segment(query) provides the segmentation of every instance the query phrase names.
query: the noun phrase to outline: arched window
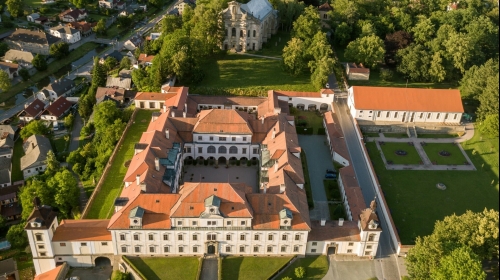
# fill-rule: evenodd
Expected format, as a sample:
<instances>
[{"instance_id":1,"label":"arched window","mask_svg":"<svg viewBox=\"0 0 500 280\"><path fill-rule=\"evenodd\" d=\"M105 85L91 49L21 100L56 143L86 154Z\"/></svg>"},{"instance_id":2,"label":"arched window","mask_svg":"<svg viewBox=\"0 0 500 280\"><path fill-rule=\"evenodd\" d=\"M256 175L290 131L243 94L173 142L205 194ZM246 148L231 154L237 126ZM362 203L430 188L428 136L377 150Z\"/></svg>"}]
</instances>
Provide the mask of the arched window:
<instances>
[{"instance_id":1,"label":"arched window","mask_svg":"<svg viewBox=\"0 0 500 280\"><path fill-rule=\"evenodd\" d=\"M209 146L207 149L207 153L216 153L216 148L213 146Z\"/></svg>"},{"instance_id":2,"label":"arched window","mask_svg":"<svg viewBox=\"0 0 500 280\"><path fill-rule=\"evenodd\" d=\"M253 37L256 37L256 30L253 30Z\"/></svg>"},{"instance_id":3,"label":"arched window","mask_svg":"<svg viewBox=\"0 0 500 280\"><path fill-rule=\"evenodd\" d=\"M233 37L236 36L236 28L232 28L232 32L231 32Z\"/></svg>"},{"instance_id":4,"label":"arched window","mask_svg":"<svg viewBox=\"0 0 500 280\"><path fill-rule=\"evenodd\" d=\"M370 234L368 238L368 241L374 241L375 237L375 234Z\"/></svg>"},{"instance_id":5,"label":"arched window","mask_svg":"<svg viewBox=\"0 0 500 280\"><path fill-rule=\"evenodd\" d=\"M225 30L225 36L229 35L228 34L228 30L226 28Z\"/></svg>"},{"instance_id":6,"label":"arched window","mask_svg":"<svg viewBox=\"0 0 500 280\"><path fill-rule=\"evenodd\" d=\"M247 37L250 37L250 30L247 30Z\"/></svg>"},{"instance_id":7,"label":"arched window","mask_svg":"<svg viewBox=\"0 0 500 280\"><path fill-rule=\"evenodd\" d=\"M238 152L238 148L235 146L231 146L229 149L229 153L232 154L237 154Z\"/></svg>"},{"instance_id":8,"label":"arched window","mask_svg":"<svg viewBox=\"0 0 500 280\"><path fill-rule=\"evenodd\" d=\"M244 36L243 31L244 30L240 30L240 37L243 37Z\"/></svg>"},{"instance_id":9,"label":"arched window","mask_svg":"<svg viewBox=\"0 0 500 280\"><path fill-rule=\"evenodd\" d=\"M220 146L218 149L218 153L221 154L226 154L227 152L227 148L224 146Z\"/></svg>"}]
</instances>

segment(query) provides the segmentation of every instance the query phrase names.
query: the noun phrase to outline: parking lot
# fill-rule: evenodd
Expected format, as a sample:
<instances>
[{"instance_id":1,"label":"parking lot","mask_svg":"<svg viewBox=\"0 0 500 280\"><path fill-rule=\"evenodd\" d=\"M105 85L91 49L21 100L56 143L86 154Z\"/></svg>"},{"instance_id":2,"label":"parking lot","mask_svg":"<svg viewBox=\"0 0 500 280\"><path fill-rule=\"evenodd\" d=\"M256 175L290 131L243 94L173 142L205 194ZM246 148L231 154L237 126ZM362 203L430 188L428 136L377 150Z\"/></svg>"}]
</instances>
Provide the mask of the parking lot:
<instances>
[{"instance_id":1,"label":"parking lot","mask_svg":"<svg viewBox=\"0 0 500 280\"><path fill-rule=\"evenodd\" d=\"M230 166L228 169L224 166L219 166L217 169L213 166L201 166L185 165L184 182L219 182L240 183L244 183L252 187L254 192L258 192L258 186L257 182L258 178L258 168L255 166L246 167L248 166Z\"/></svg>"}]
</instances>

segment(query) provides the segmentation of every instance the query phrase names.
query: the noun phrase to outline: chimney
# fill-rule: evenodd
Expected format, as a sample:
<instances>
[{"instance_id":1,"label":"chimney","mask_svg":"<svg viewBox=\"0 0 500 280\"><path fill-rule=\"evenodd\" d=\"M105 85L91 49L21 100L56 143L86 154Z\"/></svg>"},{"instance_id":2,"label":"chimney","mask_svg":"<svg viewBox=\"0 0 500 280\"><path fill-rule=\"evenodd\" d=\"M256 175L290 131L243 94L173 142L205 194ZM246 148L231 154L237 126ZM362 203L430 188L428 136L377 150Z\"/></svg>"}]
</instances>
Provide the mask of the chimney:
<instances>
[{"instance_id":1,"label":"chimney","mask_svg":"<svg viewBox=\"0 0 500 280\"><path fill-rule=\"evenodd\" d=\"M184 112L187 112L187 103L185 103L184 108Z\"/></svg>"},{"instance_id":2,"label":"chimney","mask_svg":"<svg viewBox=\"0 0 500 280\"><path fill-rule=\"evenodd\" d=\"M273 128L272 137L272 139L274 139L276 135L276 130L277 129Z\"/></svg>"},{"instance_id":3,"label":"chimney","mask_svg":"<svg viewBox=\"0 0 500 280\"><path fill-rule=\"evenodd\" d=\"M155 157L155 170L158 171L160 170L160 162L158 157Z\"/></svg>"},{"instance_id":4,"label":"chimney","mask_svg":"<svg viewBox=\"0 0 500 280\"><path fill-rule=\"evenodd\" d=\"M138 175L140 174L136 175L136 184L139 185L140 185L140 175Z\"/></svg>"},{"instance_id":5,"label":"chimney","mask_svg":"<svg viewBox=\"0 0 500 280\"><path fill-rule=\"evenodd\" d=\"M322 218L320 222L321 227L322 226L325 226L326 222L326 219Z\"/></svg>"},{"instance_id":6,"label":"chimney","mask_svg":"<svg viewBox=\"0 0 500 280\"><path fill-rule=\"evenodd\" d=\"M33 143L31 143L32 145L33 150L35 147L35 143L31 142Z\"/></svg>"},{"instance_id":7,"label":"chimney","mask_svg":"<svg viewBox=\"0 0 500 280\"><path fill-rule=\"evenodd\" d=\"M163 108L164 114L167 110L167 106L165 105L163 105Z\"/></svg>"},{"instance_id":8,"label":"chimney","mask_svg":"<svg viewBox=\"0 0 500 280\"><path fill-rule=\"evenodd\" d=\"M264 122L265 118L263 117L262 116L261 121L262 125L264 125Z\"/></svg>"},{"instance_id":9,"label":"chimney","mask_svg":"<svg viewBox=\"0 0 500 280\"><path fill-rule=\"evenodd\" d=\"M280 193L284 193L285 191L285 184L280 184Z\"/></svg>"},{"instance_id":10,"label":"chimney","mask_svg":"<svg viewBox=\"0 0 500 280\"><path fill-rule=\"evenodd\" d=\"M338 222L338 226L343 226L344 219L343 218L339 218Z\"/></svg>"},{"instance_id":11,"label":"chimney","mask_svg":"<svg viewBox=\"0 0 500 280\"><path fill-rule=\"evenodd\" d=\"M278 170L278 162L276 159L274 166L274 171L277 172Z\"/></svg>"},{"instance_id":12,"label":"chimney","mask_svg":"<svg viewBox=\"0 0 500 280\"><path fill-rule=\"evenodd\" d=\"M183 114L183 118L186 118L186 112L184 110Z\"/></svg>"},{"instance_id":13,"label":"chimney","mask_svg":"<svg viewBox=\"0 0 500 280\"><path fill-rule=\"evenodd\" d=\"M165 132L166 139L169 139L169 129L166 129Z\"/></svg>"},{"instance_id":14,"label":"chimney","mask_svg":"<svg viewBox=\"0 0 500 280\"><path fill-rule=\"evenodd\" d=\"M24 106L25 109L29 106L26 102L26 104Z\"/></svg>"},{"instance_id":15,"label":"chimney","mask_svg":"<svg viewBox=\"0 0 500 280\"><path fill-rule=\"evenodd\" d=\"M175 117L175 111L172 111L171 113L171 117Z\"/></svg>"}]
</instances>

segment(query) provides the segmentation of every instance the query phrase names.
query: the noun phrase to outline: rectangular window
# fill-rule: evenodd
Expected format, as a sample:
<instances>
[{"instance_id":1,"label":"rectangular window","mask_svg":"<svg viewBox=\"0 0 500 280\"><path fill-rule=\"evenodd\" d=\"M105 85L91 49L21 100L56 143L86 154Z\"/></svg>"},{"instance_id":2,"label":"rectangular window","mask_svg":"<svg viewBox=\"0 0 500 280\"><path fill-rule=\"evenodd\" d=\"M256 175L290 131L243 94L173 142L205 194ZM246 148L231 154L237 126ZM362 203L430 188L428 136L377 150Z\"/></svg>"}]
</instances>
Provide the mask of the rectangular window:
<instances>
[{"instance_id":1,"label":"rectangular window","mask_svg":"<svg viewBox=\"0 0 500 280\"><path fill-rule=\"evenodd\" d=\"M227 226L231 226L232 225L232 221L228 221L226 222Z\"/></svg>"},{"instance_id":2,"label":"rectangular window","mask_svg":"<svg viewBox=\"0 0 500 280\"><path fill-rule=\"evenodd\" d=\"M253 154L258 154L258 149L256 148L253 149Z\"/></svg>"},{"instance_id":3,"label":"rectangular window","mask_svg":"<svg viewBox=\"0 0 500 280\"><path fill-rule=\"evenodd\" d=\"M300 234L296 234L295 237L295 241L300 241Z\"/></svg>"},{"instance_id":4,"label":"rectangular window","mask_svg":"<svg viewBox=\"0 0 500 280\"><path fill-rule=\"evenodd\" d=\"M247 148L242 148L242 153L245 154L247 153Z\"/></svg>"},{"instance_id":5,"label":"rectangular window","mask_svg":"<svg viewBox=\"0 0 500 280\"><path fill-rule=\"evenodd\" d=\"M240 246L239 251L240 253L244 253L245 251L245 247L244 246Z\"/></svg>"},{"instance_id":6,"label":"rectangular window","mask_svg":"<svg viewBox=\"0 0 500 280\"><path fill-rule=\"evenodd\" d=\"M201 140L204 138L202 136L198 136L198 140L202 141Z\"/></svg>"},{"instance_id":7,"label":"rectangular window","mask_svg":"<svg viewBox=\"0 0 500 280\"><path fill-rule=\"evenodd\" d=\"M197 221L192 221L192 225L194 226L197 226Z\"/></svg>"},{"instance_id":8,"label":"rectangular window","mask_svg":"<svg viewBox=\"0 0 500 280\"><path fill-rule=\"evenodd\" d=\"M193 249L193 253L197 253L198 251L198 247L194 246Z\"/></svg>"},{"instance_id":9,"label":"rectangular window","mask_svg":"<svg viewBox=\"0 0 500 280\"><path fill-rule=\"evenodd\" d=\"M123 246L125 247L121 247L121 252L123 253L127 253L127 247Z\"/></svg>"},{"instance_id":10,"label":"rectangular window","mask_svg":"<svg viewBox=\"0 0 500 280\"><path fill-rule=\"evenodd\" d=\"M241 226L245 226L246 225L246 221L241 221Z\"/></svg>"},{"instance_id":11,"label":"rectangular window","mask_svg":"<svg viewBox=\"0 0 500 280\"><path fill-rule=\"evenodd\" d=\"M378 111L377 114L377 118L381 116L381 111Z\"/></svg>"},{"instance_id":12,"label":"rectangular window","mask_svg":"<svg viewBox=\"0 0 500 280\"><path fill-rule=\"evenodd\" d=\"M183 235L181 234L178 235L178 240L181 241L183 240Z\"/></svg>"},{"instance_id":13,"label":"rectangular window","mask_svg":"<svg viewBox=\"0 0 500 280\"><path fill-rule=\"evenodd\" d=\"M348 253L352 253L352 249L348 249L347 252Z\"/></svg>"},{"instance_id":14,"label":"rectangular window","mask_svg":"<svg viewBox=\"0 0 500 280\"><path fill-rule=\"evenodd\" d=\"M312 242L312 246L317 246L317 242Z\"/></svg>"},{"instance_id":15,"label":"rectangular window","mask_svg":"<svg viewBox=\"0 0 500 280\"><path fill-rule=\"evenodd\" d=\"M181 221L177 221L177 226L182 226L183 222Z\"/></svg>"},{"instance_id":16,"label":"rectangular window","mask_svg":"<svg viewBox=\"0 0 500 280\"><path fill-rule=\"evenodd\" d=\"M139 235L138 234L134 234L134 239L135 241L139 241Z\"/></svg>"},{"instance_id":17,"label":"rectangular window","mask_svg":"<svg viewBox=\"0 0 500 280\"><path fill-rule=\"evenodd\" d=\"M267 250L268 253L272 253L272 248L273 247L269 246L268 245Z\"/></svg>"},{"instance_id":18,"label":"rectangular window","mask_svg":"<svg viewBox=\"0 0 500 280\"><path fill-rule=\"evenodd\" d=\"M186 153L191 153L191 147L186 147Z\"/></svg>"},{"instance_id":19,"label":"rectangular window","mask_svg":"<svg viewBox=\"0 0 500 280\"><path fill-rule=\"evenodd\" d=\"M398 116L398 112L395 112L394 114L394 118L397 118Z\"/></svg>"},{"instance_id":20,"label":"rectangular window","mask_svg":"<svg viewBox=\"0 0 500 280\"><path fill-rule=\"evenodd\" d=\"M231 137L232 141L236 141L236 137L232 137L232 139Z\"/></svg>"},{"instance_id":21,"label":"rectangular window","mask_svg":"<svg viewBox=\"0 0 500 280\"><path fill-rule=\"evenodd\" d=\"M151 253L155 253L155 248L156 247L152 246L150 247L149 248L149 252Z\"/></svg>"},{"instance_id":22,"label":"rectangular window","mask_svg":"<svg viewBox=\"0 0 500 280\"><path fill-rule=\"evenodd\" d=\"M260 240L259 239L259 235L257 234L255 234L254 239L256 241Z\"/></svg>"},{"instance_id":23,"label":"rectangular window","mask_svg":"<svg viewBox=\"0 0 500 280\"><path fill-rule=\"evenodd\" d=\"M41 256L46 256L46 253L45 252L41 252L40 255Z\"/></svg>"},{"instance_id":24,"label":"rectangular window","mask_svg":"<svg viewBox=\"0 0 500 280\"><path fill-rule=\"evenodd\" d=\"M427 115L427 119L431 118L431 113L428 113Z\"/></svg>"},{"instance_id":25,"label":"rectangular window","mask_svg":"<svg viewBox=\"0 0 500 280\"><path fill-rule=\"evenodd\" d=\"M169 239L167 234L164 234L163 236L163 240L166 241L170 240Z\"/></svg>"},{"instance_id":26,"label":"rectangular window","mask_svg":"<svg viewBox=\"0 0 500 280\"><path fill-rule=\"evenodd\" d=\"M242 234L240 236L240 241L245 241L245 236L246 235Z\"/></svg>"},{"instance_id":27,"label":"rectangular window","mask_svg":"<svg viewBox=\"0 0 500 280\"><path fill-rule=\"evenodd\" d=\"M120 239L121 241L125 241L126 239L124 234L120 234Z\"/></svg>"},{"instance_id":28,"label":"rectangular window","mask_svg":"<svg viewBox=\"0 0 500 280\"><path fill-rule=\"evenodd\" d=\"M273 235L271 234L268 235L268 240L271 241L273 240Z\"/></svg>"},{"instance_id":29,"label":"rectangular window","mask_svg":"<svg viewBox=\"0 0 500 280\"><path fill-rule=\"evenodd\" d=\"M362 114L363 112L363 110L361 110L358 112Z\"/></svg>"},{"instance_id":30,"label":"rectangular window","mask_svg":"<svg viewBox=\"0 0 500 280\"><path fill-rule=\"evenodd\" d=\"M390 117L390 113L389 110L386 114L386 118L389 118Z\"/></svg>"},{"instance_id":31,"label":"rectangular window","mask_svg":"<svg viewBox=\"0 0 500 280\"><path fill-rule=\"evenodd\" d=\"M425 113L420 113L420 114L419 118L422 119L423 118L423 114Z\"/></svg>"},{"instance_id":32,"label":"rectangular window","mask_svg":"<svg viewBox=\"0 0 500 280\"><path fill-rule=\"evenodd\" d=\"M243 141L247 141L247 137L243 137Z\"/></svg>"},{"instance_id":33,"label":"rectangular window","mask_svg":"<svg viewBox=\"0 0 500 280\"><path fill-rule=\"evenodd\" d=\"M286 246L282 246L281 249L282 254L283 253L286 252Z\"/></svg>"},{"instance_id":34,"label":"rectangular window","mask_svg":"<svg viewBox=\"0 0 500 280\"><path fill-rule=\"evenodd\" d=\"M365 251L365 255L371 255L371 251Z\"/></svg>"},{"instance_id":35,"label":"rectangular window","mask_svg":"<svg viewBox=\"0 0 500 280\"><path fill-rule=\"evenodd\" d=\"M141 251L139 246L136 246L135 249L135 253L140 253Z\"/></svg>"},{"instance_id":36,"label":"rectangular window","mask_svg":"<svg viewBox=\"0 0 500 280\"><path fill-rule=\"evenodd\" d=\"M287 239L287 235L283 234L282 237L282 241L286 241Z\"/></svg>"},{"instance_id":37,"label":"rectangular window","mask_svg":"<svg viewBox=\"0 0 500 280\"><path fill-rule=\"evenodd\" d=\"M42 235L38 234L37 236L36 234L36 241L43 241L43 239Z\"/></svg>"},{"instance_id":38,"label":"rectangular window","mask_svg":"<svg viewBox=\"0 0 500 280\"><path fill-rule=\"evenodd\" d=\"M193 241L197 241L198 239L196 234L193 234Z\"/></svg>"},{"instance_id":39,"label":"rectangular window","mask_svg":"<svg viewBox=\"0 0 500 280\"><path fill-rule=\"evenodd\" d=\"M311 249L311 253L315 253L316 251L316 249Z\"/></svg>"},{"instance_id":40,"label":"rectangular window","mask_svg":"<svg viewBox=\"0 0 500 280\"><path fill-rule=\"evenodd\" d=\"M219 137L219 141L226 141L226 137Z\"/></svg>"},{"instance_id":41,"label":"rectangular window","mask_svg":"<svg viewBox=\"0 0 500 280\"><path fill-rule=\"evenodd\" d=\"M46 247L43 245L38 245L38 249L43 249Z\"/></svg>"},{"instance_id":42,"label":"rectangular window","mask_svg":"<svg viewBox=\"0 0 500 280\"><path fill-rule=\"evenodd\" d=\"M203 152L203 148L202 147L198 147L198 153L202 153Z\"/></svg>"},{"instance_id":43,"label":"rectangular window","mask_svg":"<svg viewBox=\"0 0 500 280\"><path fill-rule=\"evenodd\" d=\"M226 235L226 240L229 241L231 240L231 235L229 234Z\"/></svg>"},{"instance_id":44,"label":"rectangular window","mask_svg":"<svg viewBox=\"0 0 500 280\"><path fill-rule=\"evenodd\" d=\"M294 251L295 252L299 252L299 246L294 246L293 252Z\"/></svg>"},{"instance_id":45,"label":"rectangular window","mask_svg":"<svg viewBox=\"0 0 500 280\"><path fill-rule=\"evenodd\" d=\"M101 242L101 246L106 246L109 244L106 242Z\"/></svg>"},{"instance_id":46,"label":"rectangular window","mask_svg":"<svg viewBox=\"0 0 500 280\"><path fill-rule=\"evenodd\" d=\"M366 249L372 249L372 245L368 245L367 244Z\"/></svg>"},{"instance_id":47,"label":"rectangular window","mask_svg":"<svg viewBox=\"0 0 500 280\"><path fill-rule=\"evenodd\" d=\"M153 234L149 234L148 236L148 240L150 241L154 241L154 237Z\"/></svg>"},{"instance_id":48,"label":"rectangular window","mask_svg":"<svg viewBox=\"0 0 500 280\"><path fill-rule=\"evenodd\" d=\"M436 119L439 119L440 117L440 113L437 113Z\"/></svg>"},{"instance_id":49,"label":"rectangular window","mask_svg":"<svg viewBox=\"0 0 500 280\"><path fill-rule=\"evenodd\" d=\"M259 251L259 247L258 246L254 246L253 248L253 252L256 253L260 252Z\"/></svg>"},{"instance_id":50,"label":"rectangular window","mask_svg":"<svg viewBox=\"0 0 500 280\"><path fill-rule=\"evenodd\" d=\"M231 251L231 246L227 246L225 247L226 249L225 248L226 253L230 253Z\"/></svg>"},{"instance_id":51,"label":"rectangular window","mask_svg":"<svg viewBox=\"0 0 500 280\"><path fill-rule=\"evenodd\" d=\"M353 246L355 244L353 242L349 242L348 245L349 246Z\"/></svg>"},{"instance_id":52,"label":"rectangular window","mask_svg":"<svg viewBox=\"0 0 500 280\"><path fill-rule=\"evenodd\" d=\"M87 246L87 243L83 242L85 243L81 243L81 246Z\"/></svg>"},{"instance_id":53,"label":"rectangular window","mask_svg":"<svg viewBox=\"0 0 500 280\"><path fill-rule=\"evenodd\" d=\"M207 234L207 240L211 241L215 241L216 239L216 234Z\"/></svg>"},{"instance_id":54,"label":"rectangular window","mask_svg":"<svg viewBox=\"0 0 500 280\"><path fill-rule=\"evenodd\" d=\"M164 253L169 253L169 251L170 251L168 246L165 246L164 249Z\"/></svg>"},{"instance_id":55,"label":"rectangular window","mask_svg":"<svg viewBox=\"0 0 500 280\"><path fill-rule=\"evenodd\" d=\"M65 247L66 245L66 243L61 243L59 244L61 247Z\"/></svg>"},{"instance_id":56,"label":"rectangular window","mask_svg":"<svg viewBox=\"0 0 500 280\"><path fill-rule=\"evenodd\" d=\"M179 245L178 250L179 253L183 253L183 248L184 247L180 246Z\"/></svg>"}]
</instances>

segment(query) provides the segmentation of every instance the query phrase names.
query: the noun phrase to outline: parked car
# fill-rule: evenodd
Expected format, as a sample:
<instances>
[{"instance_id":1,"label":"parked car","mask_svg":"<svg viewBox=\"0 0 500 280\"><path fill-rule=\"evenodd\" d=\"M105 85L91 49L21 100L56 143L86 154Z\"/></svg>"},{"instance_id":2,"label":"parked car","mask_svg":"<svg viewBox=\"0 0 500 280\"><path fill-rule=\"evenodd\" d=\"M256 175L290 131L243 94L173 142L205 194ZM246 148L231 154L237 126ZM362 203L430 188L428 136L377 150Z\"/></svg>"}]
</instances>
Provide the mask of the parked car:
<instances>
[{"instance_id":1,"label":"parked car","mask_svg":"<svg viewBox=\"0 0 500 280\"><path fill-rule=\"evenodd\" d=\"M337 178L337 174L335 173L326 173L325 175L325 179L335 179Z\"/></svg>"},{"instance_id":2,"label":"parked car","mask_svg":"<svg viewBox=\"0 0 500 280\"><path fill-rule=\"evenodd\" d=\"M327 173L334 174L338 173L336 171L331 169L327 169L326 172Z\"/></svg>"}]
</instances>

